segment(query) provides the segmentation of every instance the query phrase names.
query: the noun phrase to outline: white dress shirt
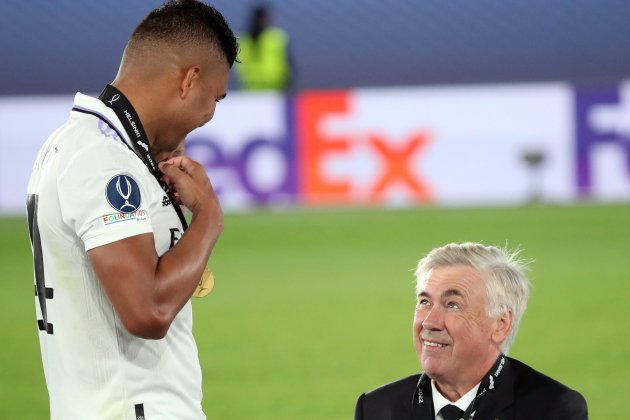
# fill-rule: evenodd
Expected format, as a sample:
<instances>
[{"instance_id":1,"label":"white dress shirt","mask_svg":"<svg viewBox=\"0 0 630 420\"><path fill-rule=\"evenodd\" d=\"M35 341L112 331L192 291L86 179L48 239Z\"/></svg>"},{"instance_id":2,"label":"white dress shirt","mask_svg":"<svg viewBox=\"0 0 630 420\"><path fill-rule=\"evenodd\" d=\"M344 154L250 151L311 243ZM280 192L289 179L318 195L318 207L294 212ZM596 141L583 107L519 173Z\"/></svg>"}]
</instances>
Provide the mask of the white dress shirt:
<instances>
[{"instance_id":1,"label":"white dress shirt","mask_svg":"<svg viewBox=\"0 0 630 420\"><path fill-rule=\"evenodd\" d=\"M445 406L451 404L456 406L464 412L473 401L476 397L477 391L480 385L480 382L464 395L455 402L451 402L440 393L435 384L435 380L431 380L432 393L433 405L435 412L435 420L443 420L440 410Z\"/></svg>"}]
</instances>

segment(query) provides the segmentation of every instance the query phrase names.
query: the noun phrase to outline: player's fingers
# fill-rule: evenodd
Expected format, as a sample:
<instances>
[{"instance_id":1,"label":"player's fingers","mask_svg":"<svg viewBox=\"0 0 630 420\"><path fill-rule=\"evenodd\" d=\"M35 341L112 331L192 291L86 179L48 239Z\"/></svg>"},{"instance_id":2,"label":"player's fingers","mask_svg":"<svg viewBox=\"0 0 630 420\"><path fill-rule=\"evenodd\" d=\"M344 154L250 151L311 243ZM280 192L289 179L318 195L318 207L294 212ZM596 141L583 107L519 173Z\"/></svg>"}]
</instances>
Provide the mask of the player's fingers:
<instances>
[{"instance_id":1,"label":"player's fingers","mask_svg":"<svg viewBox=\"0 0 630 420\"><path fill-rule=\"evenodd\" d=\"M186 156L176 156L178 157L173 157L163 162L163 163L175 165L195 179L200 178L208 178L202 165Z\"/></svg>"},{"instance_id":2,"label":"player's fingers","mask_svg":"<svg viewBox=\"0 0 630 420\"><path fill-rule=\"evenodd\" d=\"M161 164L165 164L176 165L178 166L183 156L177 156L175 157L171 157L160 162L158 163Z\"/></svg>"},{"instance_id":3,"label":"player's fingers","mask_svg":"<svg viewBox=\"0 0 630 420\"><path fill-rule=\"evenodd\" d=\"M177 165L169 163L165 161L158 164L160 169L164 175L163 179L166 183L167 178L169 184L176 183L184 177L190 177L181 169Z\"/></svg>"}]
</instances>

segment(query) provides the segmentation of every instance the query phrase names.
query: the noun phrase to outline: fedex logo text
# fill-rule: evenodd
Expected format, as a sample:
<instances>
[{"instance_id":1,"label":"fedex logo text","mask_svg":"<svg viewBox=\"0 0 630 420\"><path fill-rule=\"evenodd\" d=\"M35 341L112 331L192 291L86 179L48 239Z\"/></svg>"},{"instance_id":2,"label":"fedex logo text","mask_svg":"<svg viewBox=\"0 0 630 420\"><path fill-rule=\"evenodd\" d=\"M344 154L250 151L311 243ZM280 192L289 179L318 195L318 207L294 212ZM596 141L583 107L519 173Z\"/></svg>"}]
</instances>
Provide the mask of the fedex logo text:
<instances>
[{"instance_id":1,"label":"fedex logo text","mask_svg":"<svg viewBox=\"0 0 630 420\"><path fill-rule=\"evenodd\" d=\"M381 131L365 129L332 130L333 123L350 119L353 115L353 98L350 92L319 92L302 94L297 105L297 128L299 167L299 189L302 197L308 204L371 203L393 202L397 203L432 202L431 188L422 176L421 169L415 163L424 152L430 140L428 132L421 130L409 133L403 138L394 138L387 134L387 126Z\"/></svg>"},{"instance_id":2,"label":"fedex logo text","mask_svg":"<svg viewBox=\"0 0 630 420\"><path fill-rule=\"evenodd\" d=\"M605 88L577 88L575 104L576 130L576 185L580 196L589 197L594 194L612 196L623 196L628 194L627 186L630 182L630 86L624 85ZM619 179L626 179L623 183L618 182Z\"/></svg>"}]
</instances>

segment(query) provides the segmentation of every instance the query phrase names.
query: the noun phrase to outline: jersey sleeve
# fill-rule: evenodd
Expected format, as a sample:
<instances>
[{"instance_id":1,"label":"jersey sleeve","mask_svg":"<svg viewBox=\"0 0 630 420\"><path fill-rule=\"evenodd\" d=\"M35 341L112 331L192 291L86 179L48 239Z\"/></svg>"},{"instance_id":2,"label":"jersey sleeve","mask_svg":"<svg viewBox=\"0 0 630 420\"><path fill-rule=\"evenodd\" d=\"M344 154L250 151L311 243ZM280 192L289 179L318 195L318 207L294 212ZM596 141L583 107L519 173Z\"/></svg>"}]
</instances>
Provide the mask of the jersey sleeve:
<instances>
[{"instance_id":1,"label":"jersey sleeve","mask_svg":"<svg viewBox=\"0 0 630 420\"><path fill-rule=\"evenodd\" d=\"M90 249L133 236L153 231L149 212L151 197L151 184L156 182L138 158L123 145L114 141L100 141L76 153L68 162L67 166L58 168L58 188L62 218L83 241L86 251Z\"/></svg>"}]
</instances>

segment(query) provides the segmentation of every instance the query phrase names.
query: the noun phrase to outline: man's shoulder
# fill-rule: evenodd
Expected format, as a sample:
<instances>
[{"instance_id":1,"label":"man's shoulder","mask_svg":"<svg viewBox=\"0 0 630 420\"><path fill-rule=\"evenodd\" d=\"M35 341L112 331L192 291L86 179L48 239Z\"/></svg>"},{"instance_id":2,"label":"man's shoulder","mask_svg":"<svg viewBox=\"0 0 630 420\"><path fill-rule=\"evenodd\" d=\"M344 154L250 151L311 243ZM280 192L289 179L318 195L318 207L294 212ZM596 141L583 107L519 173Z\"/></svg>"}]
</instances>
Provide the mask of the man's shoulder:
<instances>
[{"instance_id":1,"label":"man's shoulder","mask_svg":"<svg viewBox=\"0 0 630 420\"><path fill-rule=\"evenodd\" d=\"M385 398L385 399L401 395L407 395L410 401L418 384L421 374L414 374L398 380L385 384L365 393L366 397L377 399Z\"/></svg>"},{"instance_id":2,"label":"man's shoulder","mask_svg":"<svg viewBox=\"0 0 630 420\"><path fill-rule=\"evenodd\" d=\"M77 93L75 104L68 120L53 134L49 140L54 146L57 157L62 167L67 169L62 172L67 173L78 163L81 170L94 166L98 167L100 163L113 161L121 163L139 161L136 155L127 145L125 139L121 137L124 131L115 115L110 115L111 111L98 100Z\"/></svg>"},{"instance_id":3,"label":"man's shoulder","mask_svg":"<svg viewBox=\"0 0 630 420\"><path fill-rule=\"evenodd\" d=\"M411 415L412 399L420 378L420 374L415 374L386 384L367 392L359 397L355 411L355 419L363 420L376 419L399 419Z\"/></svg>"},{"instance_id":4,"label":"man's shoulder","mask_svg":"<svg viewBox=\"0 0 630 420\"><path fill-rule=\"evenodd\" d=\"M509 358L511 371L514 379L514 390L518 405L523 412L531 409L535 406L539 411L548 415L552 418L559 418L584 419L588 417L586 401L581 394L558 381L515 359Z\"/></svg>"},{"instance_id":5,"label":"man's shoulder","mask_svg":"<svg viewBox=\"0 0 630 420\"><path fill-rule=\"evenodd\" d=\"M509 358L510 366L517 384L520 388L543 389L550 391L555 391L553 390L561 391L570 390L570 388L560 382L522 362L513 358Z\"/></svg>"},{"instance_id":6,"label":"man's shoulder","mask_svg":"<svg viewBox=\"0 0 630 420\"><path fill-rule=\"evenodd\" d=\"M127 142L122 136L126 135L124 128L115 113L100 100L77 92L74 101L70 118L66 124L66 134L77 139L82 144L89 144L91 138L95 143L106 147L118 143L123 145Z\"/></svg>"}]
</instances>

